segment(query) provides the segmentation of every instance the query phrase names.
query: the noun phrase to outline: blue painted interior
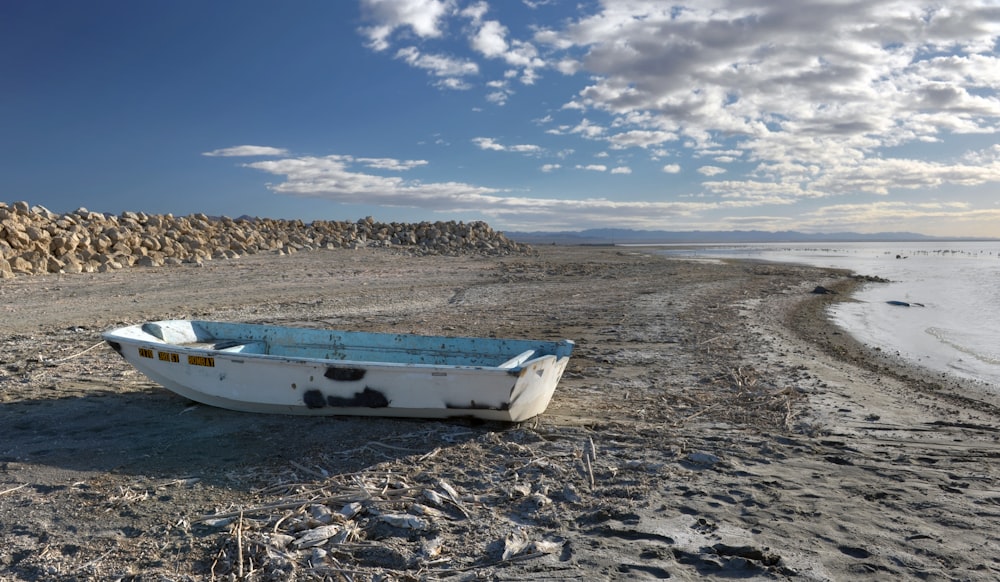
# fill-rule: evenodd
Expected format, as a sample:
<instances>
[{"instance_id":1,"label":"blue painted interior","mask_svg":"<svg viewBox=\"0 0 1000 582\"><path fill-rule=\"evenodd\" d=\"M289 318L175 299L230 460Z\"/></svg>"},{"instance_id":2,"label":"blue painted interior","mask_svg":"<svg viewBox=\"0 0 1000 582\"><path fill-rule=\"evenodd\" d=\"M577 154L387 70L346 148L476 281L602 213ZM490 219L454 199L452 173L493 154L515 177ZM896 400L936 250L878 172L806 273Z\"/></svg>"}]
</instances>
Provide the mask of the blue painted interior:
<instances>
[{"instance_id":1,"label":"blue painted interior","mask_svg":"<svg viewBox=\"0 0 1000 582\"><path fill-rule=\"evenodd\" d=\"M340 331L235 323L200 321L169 321L143 325L144 331L169 343L182 344L209 344L199 346L228 352L255 353L286 357L419 364L496 367L514 359L519 366L526 358L526 353L531 351L530 358L551 355L559 357L569 356L574 345L569 341L557 342L509 339L433 336Z\"/></svg>"}]
</instances>

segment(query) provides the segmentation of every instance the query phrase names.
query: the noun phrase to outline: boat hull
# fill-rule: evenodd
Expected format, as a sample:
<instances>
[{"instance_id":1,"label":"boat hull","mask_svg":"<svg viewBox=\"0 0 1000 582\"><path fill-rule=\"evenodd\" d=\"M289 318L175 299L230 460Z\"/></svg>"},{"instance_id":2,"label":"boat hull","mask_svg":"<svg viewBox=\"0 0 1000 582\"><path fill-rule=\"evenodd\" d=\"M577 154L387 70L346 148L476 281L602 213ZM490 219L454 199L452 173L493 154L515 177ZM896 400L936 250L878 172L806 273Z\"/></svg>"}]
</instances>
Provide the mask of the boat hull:
<instances>
[{"instance_id":1,"label":"boat hull","mask_svg":"<svg viewBox=\"0 0 1000 582\"><path fill-rule=\"evenodd\" d=\"M149 379L188 399L205 404L238 411L303 415L343 415L435 418L466 417L519 423L544 412L565 369L573 343L390 334L376 334L210 322L174 320L120 328L103 334L106 342Z\"/></svg>"}]
</instances>

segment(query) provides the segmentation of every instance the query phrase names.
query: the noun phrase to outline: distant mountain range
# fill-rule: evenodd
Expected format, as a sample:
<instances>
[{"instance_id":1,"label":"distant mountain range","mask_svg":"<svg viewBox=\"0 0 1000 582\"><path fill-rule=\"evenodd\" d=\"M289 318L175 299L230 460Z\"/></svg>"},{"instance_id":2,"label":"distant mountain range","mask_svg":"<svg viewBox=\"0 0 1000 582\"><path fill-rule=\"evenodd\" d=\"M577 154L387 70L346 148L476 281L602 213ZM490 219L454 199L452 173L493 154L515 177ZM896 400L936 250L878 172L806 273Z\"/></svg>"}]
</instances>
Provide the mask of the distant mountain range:
<instances>
[{"instance_id":1,"label":"distant mountain range","mask_svg":"<svg viewBox=\"0 0 1000 582\"><path fill-rule=\"evenodd\" d=\"M507 237L518 242L533 244L593 245L632 244L681 244L791 242L862 242L875 241L902 242L946 240L985 240L980 237L938 237L906 232L890 232L867 234L849 232L820 234L791 231L770 232L766 231L659 231L608 228L577 231L551 232L536 231L532 232L504 231Z\"/></svg>"}]
</instances>

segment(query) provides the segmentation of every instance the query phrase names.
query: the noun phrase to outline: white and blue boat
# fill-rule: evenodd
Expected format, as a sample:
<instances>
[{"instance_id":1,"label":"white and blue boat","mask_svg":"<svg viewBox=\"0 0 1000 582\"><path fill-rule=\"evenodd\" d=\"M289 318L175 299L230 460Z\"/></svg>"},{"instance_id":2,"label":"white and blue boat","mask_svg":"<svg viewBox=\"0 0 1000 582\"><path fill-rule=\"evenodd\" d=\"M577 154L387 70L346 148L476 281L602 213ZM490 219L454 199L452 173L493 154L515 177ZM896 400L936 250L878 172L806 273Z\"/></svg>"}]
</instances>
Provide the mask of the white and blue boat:
<instances>
[{"instance_id":1,"label":"white and blue boat","mask_svg":"<svg viewBox=\"0 0 1000 582\"><path fill-rule=\"evenodd\" d=\"M575 345L571 340L549 341L356 332L264 325L188 320L163 320L119 328L102 334L109 345L148 378L181 396L200 403L238 411L307 415L349 415L433 418L470 417L498 421L519 422L537 416L547 408Z\"/></svg>"}]
</instances>

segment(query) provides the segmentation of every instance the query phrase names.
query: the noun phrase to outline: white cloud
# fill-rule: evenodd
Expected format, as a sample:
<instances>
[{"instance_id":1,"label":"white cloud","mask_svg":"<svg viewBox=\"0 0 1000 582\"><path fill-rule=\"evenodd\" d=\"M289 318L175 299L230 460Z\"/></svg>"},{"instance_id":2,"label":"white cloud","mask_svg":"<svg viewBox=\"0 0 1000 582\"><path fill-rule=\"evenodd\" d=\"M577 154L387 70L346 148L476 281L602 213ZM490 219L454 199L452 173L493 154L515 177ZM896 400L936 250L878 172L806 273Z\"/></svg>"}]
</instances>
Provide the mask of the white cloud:
<instances>
[{"instance_id":1,"label":"white cloud","mask_svg":"<svg viewBox=\"0 0 1000 582\"><path fill-rule=\"evenodd\" d=\"M472 4L461 10L460 15L471 20L474 23L479 23L488 11L489 7L486 1L480 1Z\"/></svg>"},{"instance_id":2,"label":"white cloud","mask_svg":"<svg viewBox=\"0 0 1000 582\"><path fill-rule=\"evenodd\" d=\"M612 174L616 174L627 175L632 173L632 169L628 167L624 166L620 166L611 169L610 172Z\"/></svg>"},{"instance_id":3,"label":"white cloud","mask_svg":"<svg viewBox=\"0 0 1000 582\"><path fill-rule=\"evenodd\" d=\"M492 92L486 95L486 100L497 105L501 106L505 105L510 95L509 91L501 90Z\"/></svg>"},{"instance_id":4,"label":"white cloud","mask_svg":"<svg viewBox=\"0 0 1000 582\"><path fill-rule=\"evenodd\" d=\"M281 156L288 155L287 149L264 146L243 145L233 147L218 149L204 153L201 155L212 157L228 157Z\"/></svg>"},{"instance_id":5,"label":"white cloud","mask_svg":"<svg viewBox=\"0 0 1000 582\"><path fill-rule=\"evenodd\" d=\"M481 149L495 151L505 151L505 147L497 142L492 138L482 137L473 138L472 142Z\"/></svg>"},{"instance_id":6,"label":"white cloud","mask_svg":"<svg viewBox=\"0 0 1000 582\"><path fill-rule=\"evenodd\" d=\"M671 132L642 130L632 130L612 135L608 139L612 148L619 149L624 149L630 147L648 148L652 146L657 146L669 141L674 141L678 139L677 135Z\"/></svg>"},{"instance_id":7,"label":"white cloud","mask_svg":"<svg viewBox=\"0 0 1000 582\"><path fill-rule=\"evenodd\" d=\"M530 144L502 145L492 138L484 137L476 137L471 140L480 149L492 151L501 151L521 153L532 154L537 153L542 151L541 146Z\"/></svg>"},{"instance_id":8,"label":"white cloud","mask_svg":"<svg viewBox=\"0 0 1000 582\"><path fill-rule=\"evenodd\" d=\"M608 169L606 165L600 164L589 164L587 165L577 165L576 168L579 169L590 171L604 172Z\"/></svg>"},{"instance_id":9,"label":"white cloud","mask_svg":"<svg viewBox=\"0 0 1000 582\"><path fill-rule=\"evenodd\" d=\"M471 84L461 79L452 77L441 79L435 83L435 86L445 89L456 90L468 90L472 88Z\"/></svg>"},{"instance_id":10,"label":"white cloud","mask_svg":"<svg viewBox=\"0 0 1000 582\"><path fill-rule=\"evenodd\" d=\"M584 117L578 125L568 130L571 134L579 134L585 137L593 139L602 136L605 132L605 128L592 122Z\"/></svg>"},{"instance_id":11,"label":"white cloud","mask_svg":"<svg viewBox=\"0 0 1000 582\"><path fill-rule=\"evenodd\" d=\"M432 210L449 208L499 191L499 190L457 182L424 183L417 180L406 181L397 176L386 176L356 169L358 165L380 170L395 169L408 169L423 165L424 161L391 160L383 158L357 158L347 155L330 155L322 157L311 156L252 162L244 166L284 177L284 182L269 186L273 191L286 194L318 197L343 203L361 203L391 206L418 207Z\"/></svg>"},{"instance_id":12,"label":"white cloud","mask_svg":"<svg viewBox=\"0 0 1000 582\"><path fill-rule=\"evenodd\" d=\"M589 72L592 79L575 95L568 95L562 110L582 112L582 121L599 127L609 125L622 131L581 133L592 139L606 139L613 148L653 148L685 138L679 145L697 155L725 142L727 153L715 159L721 163L742 159L757 160L777 186L789 179L816 180L803 191L833 187L823 176L845 177L858 168L880 175L878 179L849 181L864 191L888 191L911 183L967 184L992 177L993 172L956 166L950 170L900 161L895 163L875 152L916 142L933 143L957 134L1000 132L1000 58L993 52L1000 37L1000 21L993 8L973 1L954 1L945 9L929 4L877 2L852 4L850 10L838 3L797 3L794 10L780 2L751 4L722 0L688 6L639 0L627 3L607 3L564 27L538 30L534 39L555 51L551 62L567 59L566 73ZM893 176L881 170L892 168L914 172ZM712 176L722 169L711 165L702 170ZM604 125L597 113L605 113L612 122Z\"/></svg>"},{"instance_id":13,"label":"white cloud","mask_svg":"<svg viewBox=\"0 0 1000 582\"><path fill-rule=\"evenodd\" d=\"M926 195L932 189L950 197L947 186L972 188L1000 182L999 154L990 148L964 155L955 138L974 135L980 145L1000 133L1000 21L994 1L956 0L948 2L876 0L745 2L741 0L713 0L675 4L651 0L605 1L581 4L566 21L532 22L529 32L507 20L512 10L492 11L486 1L474 1L461 8L450 0L362 0L372 48L404 39L413 46L405 61L438 77L440 87L481 89L483 99L497 106L515 102L510 85L552 82L547 103L545 133L564 140L583 139L614 151L635 148L669 175L697 166L704 183L676 196L699 196L730 205L784 205L845 195L877 197ZM466 47L463 59L444 55L456 46ZM501 79L489 60L506 66ZM495 141L496 151L518 151ZM425 53L439 55L439 61L421 60ZM761 220L774 220L770 213L756 213ZM566 167L589 168L566 161Z\"/></svg>"},{"instance_id":14,"label":"white cloud","mask_svg":"<svg viewBox=\"0 0 1000 582\"><path fill-rule=\"evenodd\" d=\"M478 31L471 40L471 44L474 49L488 58L495 58L502 57L507 51L509 46L506 40L507 28L499 22L494 20L484 21Z\"/></svg>"},{"instance_id":15,"label":"white cloud","mask_svg":"<svg viewBox=\"0 0 1000 582\"><path fill-rule=\"evenodd\" d=\"M546 224L556 228L567 228L575 224L602 223L612 212L616 217L633 218L635 226L654 226L656 222L679 216L690 216L702 211L726 206L715 203L670 202L632 202L593 198L583 200L505 196L501 190L458 182L425 182L361 171L356 166L366 166L374 169L397 168L408 169L424 165L423 161L392 160L385 158L358 158L348 155L330 155L322 157L309 156L246 163L246 167L283 177L283 182L268 186L271 190L283 194L321 198L344 204L371 204L383 206L418 208L452 215L467 212L500 219L503 224L516 225L527 219L527 224ZM606 167L593 165L580 168L597 171L606 171ZM558 165L548 165L549 170L558 169Z\"/></svg>"},{"instance_id":16,"label":"white cloud","mask_svg":"<svg viewBox=\"0 0 1000 582\"><path fill-rule=\"evenodd\" d=\"M588 226L628 223L635 228L663 228L667 225L685 225L681 229L728 229L737 224L745 228L797 229L817 232L848 229L864 232L885 230L886 225L926 224L926 231L931 232L941 224L996 224L1000 219L1000 207L980 208L958 201L925 203L894 201L859 204L835 204L800 213L794 219L765 214L746 214L749 209L793 204L808 192L790 183L779 193L768 183L710 183L717 193L729 193L715 199L692 196L690 201L657 201L615 200L603 198L568 199L509 195L500 189L453 181L425 182L417 179L405 180L396 173L430 167L427 161L339 155L321 157L305 156L248 162L243 166L281 177L281 182L267 186L276 193L321 198L339 203L415 208L453 217L465 213L489 219L494 225L509 229L573 230ZM606 172L607 166L595 165L575 167L581 170ZM545 164L540 168L544 173L560 169L558 164ZM497 143L483 137L485 145Z\"/></svg>"},{"instance_id":17,"label":"white cloud","mask_svg":"<svg viewBox=\"0 0 1000 582\"><path fill-rule=\"evenodd\" d=\"M378 51L386 50L390 45L389 38L397 29L408 28L420 38L436 38L442 35L442 20L451 11L453 2L449 0L361 0L361 10L366 20L375 21L375 25L361 29L362 34L368 37L370 47Z\"/></svg>"},{"instance_id":18,"label":"white cloud","mask_svg":"<svg viewBox=\"0 0 1000 582\"><path fill-rule=\"evenodd\" d=\"M477 63L465 60L456 59L443 55L421 53L416 47L405 47L397 51L396 58L403 60L414 67L426 70L438 77L454 77L477 74L479 70Z\"/></svg>"},{"instance_id":19,"label":"white cloud","mask_svg":"<svg viewBox=\"0 0 1000 582\"><path fill-rule=\"evenodd\" d=\"M399 160L391 158L356 158L353 160L370 168L394 171L405 171L429 164L424 160Z\"/></svg>"}]
</instances>

